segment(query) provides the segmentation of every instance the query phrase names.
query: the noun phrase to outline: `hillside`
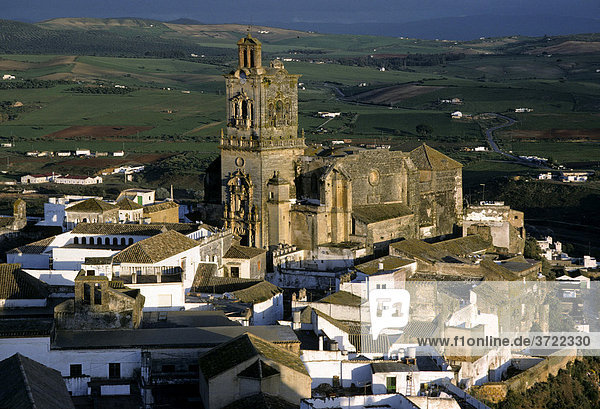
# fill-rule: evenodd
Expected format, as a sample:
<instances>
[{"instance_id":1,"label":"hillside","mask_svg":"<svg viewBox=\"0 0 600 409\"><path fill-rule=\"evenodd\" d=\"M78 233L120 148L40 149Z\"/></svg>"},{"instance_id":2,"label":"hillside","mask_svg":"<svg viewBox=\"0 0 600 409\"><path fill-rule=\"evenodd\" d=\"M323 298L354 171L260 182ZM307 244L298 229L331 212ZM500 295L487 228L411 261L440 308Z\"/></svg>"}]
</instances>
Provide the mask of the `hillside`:
<instances>
[{"instance_id":1,"label":"hillside","mask_svg":"<svg viewBox=\"0 0 600 409\"><path fill-rule=\"evenodd\" d=\"M236 24L207 25L180 19L171 22L134 18L59 18L32 24L0 19L0 53L63 54L120 56L136 56L183 57L192 54L203 54L208 57L221 58L234 55L232 51L238 38L248 33L248 26ZM524 53L539 54L543 52L559 54L577 54L597 51L600 35L588 35L557 36L550 38L534 38L518 36L482 39L475 41L438 41L399 37L379 37L363 35L326 34L262 26L252 26L253 35L259 36L265 47L265 53L290 54L302 58L328 57L409 54L520 54Z\"/></svg>"}]
</instances>

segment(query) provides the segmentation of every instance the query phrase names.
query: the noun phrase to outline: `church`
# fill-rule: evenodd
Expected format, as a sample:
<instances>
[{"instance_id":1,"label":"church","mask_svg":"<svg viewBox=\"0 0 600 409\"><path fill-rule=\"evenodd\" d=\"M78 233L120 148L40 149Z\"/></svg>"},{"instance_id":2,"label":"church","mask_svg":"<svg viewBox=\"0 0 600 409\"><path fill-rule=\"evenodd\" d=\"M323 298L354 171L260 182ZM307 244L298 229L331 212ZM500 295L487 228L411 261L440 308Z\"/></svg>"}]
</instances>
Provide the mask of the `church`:
<instances>
[{"instance_id":1,"label":"church","mask_svg":"<svg viewBox=\"0 0 600 409\"><path fill-rule=\"evenodd\" d=\"M227 104L226 132L222 132L220 143L221 159L220 179L224 224L241 238L241 244L273 250L282 244L310 250L325 246L357 245L367 249L367 253L371 254L402 238L431 238L452 234L461 218L463 209L462 188L462 164L424 144L410 152L358 148L333 150L324 155L308 154L303 132L298 132L298 75L289 73L280 60L272 60L268 66L262 66L261 42L249 34L238 41L238 67L225 76Z\"/></svg>"}]
</instances>

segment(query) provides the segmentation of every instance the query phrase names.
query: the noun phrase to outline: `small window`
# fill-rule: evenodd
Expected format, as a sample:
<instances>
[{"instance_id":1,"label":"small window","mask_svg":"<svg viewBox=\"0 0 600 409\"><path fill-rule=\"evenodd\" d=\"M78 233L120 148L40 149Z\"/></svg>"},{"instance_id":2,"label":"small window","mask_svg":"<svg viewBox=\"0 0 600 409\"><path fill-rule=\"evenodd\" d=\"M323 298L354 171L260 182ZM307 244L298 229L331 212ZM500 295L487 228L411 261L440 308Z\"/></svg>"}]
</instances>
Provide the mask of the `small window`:
<instances>
[{"instance_id":1,"label":"small window","mask_svg":"<svg viewBox=\"0 0 600 409\"><path fill-rule=\"evenodd\" d=\"M121 363L109 363L109 378L112 379L118 379L121 377L120 364Z\"/></svg>"},{"instance_id":2,"label":"small window","mask_svg":"<svg viewBox=\"0 0 600 409\"><path fill-rule=\"evenodd\" d=\"M82 375L82 364L71 364L70 367L70 372L69 376L72 377L81 377Z\"/></svg>"},{"instance_id":3,"label":"small window","mask_svg":"<svg viewBox=\"0 0 600 409\"><path fill-rule=\"evenodd\" d=\"M386 388L388 393L396 393L396 377L386 377Z\"/></svg>"},{"instance_id":4,"label":"small window","mask_svg":"<svg viewBox=\"0 0 600 409\"><path fill-rule=\"evenodd\" d=\"M239 267L230 267L230 276L232 277L239 278L240 274L239 273Z\"/></svg>"}]
</instances>

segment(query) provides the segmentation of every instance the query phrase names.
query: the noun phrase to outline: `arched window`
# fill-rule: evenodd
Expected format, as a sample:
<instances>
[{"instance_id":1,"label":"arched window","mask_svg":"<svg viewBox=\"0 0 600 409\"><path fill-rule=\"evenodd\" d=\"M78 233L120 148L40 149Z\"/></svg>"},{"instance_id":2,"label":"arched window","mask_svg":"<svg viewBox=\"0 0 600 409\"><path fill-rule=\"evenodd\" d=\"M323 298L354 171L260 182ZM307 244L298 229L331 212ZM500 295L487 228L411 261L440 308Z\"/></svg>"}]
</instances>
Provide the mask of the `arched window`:
<instances>
[{"instance_id":1,"label":"arched window","mask_svg":"<svg viewBox=\"0 0 600 409\"><path fill-rule=\"evenodd\" d=\"M74 244L79 244L79 239L80 238L76 237L74 239Z\"/></svg>"},{"instance_id":2,"label":"arched window","mask_svg":"<svg viewBox=\"0 0 600 409\"><path fill-rule=\"evenodd\" d=\"M83 244L87 244L87 242L86 237L82 237L81 239L81 243Z\"/></svg>"},{"instance_id":3,"label":"arched window","mask_svg":"<svg viewBox=\"0 0 600 409\"><path fill-rule=\"evenodd\" d=\"M104 240L104 244L107 245L111 244L110 243L110 240L107 236Z\"/></svg>"},{"instance_id":4,"label":"arched window","mask_svg":"<svg viewBox=\"0 0 600 409\"><path fill-rule=\"evenodd\" d=\"M254 61L255 57L255 51L252 49L250 52L250 67L254 67L255 65Z\"/></svg>"},{"instance_id":5,"label":"arched window","mask_svg":"<svg viewBox=\"0 0 600 409\"><path fill-rule=\"evenodd\" d=\"M243 54L243 66L248 66L248 50L246 49L244 49Z\"/></svg>"},{"instance_id":6,"label":"arched window","mask_svg":"<svg viewBox=\"0 0 600 409\"><path fill-rule=\"evenodd\" d=\"M125 238L121 238L121 246L125 246L126 244Z\"/></svg>"},{"instance_id":7,"label":"arched window","mask_svg":"<svg viewBox=\"0 0 600 409\"><path fill-rule=\"evenodd\" d=\"M242 101L242 119L248 119L248 101Z\"/></svg>"},{"instance_id":8,"label":"arched window","mask_svg":"<svg viewBox=\"0 0 600 409\"><path fill-rule=\"evenodd\" d=\"M115 236L115 238L113 238L112 243L114 246L118 245L118 240Z\"/></svg>"},{"instance_id":9,"label":"arched window","mask_svg":"<svg viewBox=\"0 0 600 409\"><path fill-rule=\"evenodd\" d=\"M128 245L132 245L134 242L133 238L129 238L128 241Z\"/></svg>"}]
</instances>

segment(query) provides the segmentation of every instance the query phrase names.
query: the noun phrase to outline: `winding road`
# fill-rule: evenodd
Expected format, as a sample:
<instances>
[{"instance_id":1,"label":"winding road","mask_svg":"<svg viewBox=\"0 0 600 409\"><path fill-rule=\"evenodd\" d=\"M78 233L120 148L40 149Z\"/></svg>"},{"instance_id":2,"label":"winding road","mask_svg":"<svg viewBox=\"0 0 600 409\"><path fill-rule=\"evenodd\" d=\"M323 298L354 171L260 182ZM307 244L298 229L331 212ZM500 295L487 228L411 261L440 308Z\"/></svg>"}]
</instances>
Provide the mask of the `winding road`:
<instances>
[{"instance_id":1,"label":"winding road","mask_svg":"<svg viewBox=\"0 0 600 409\"><path fill-rule=\"evenodd\" d=\"M516 163L524 165L538 168L543 169L551 169L551 168L538 162L516 156L510 153L505 152L500 149L496 143L493 138L493 134L496 130L507 127L512 126L516 121L509 117L496 113L486 113L486 115L490 115L507 121L506 123L489 128L485 131L488 144L493 151L502 155L510 159Z\"/></svg>"}]
</instances>

